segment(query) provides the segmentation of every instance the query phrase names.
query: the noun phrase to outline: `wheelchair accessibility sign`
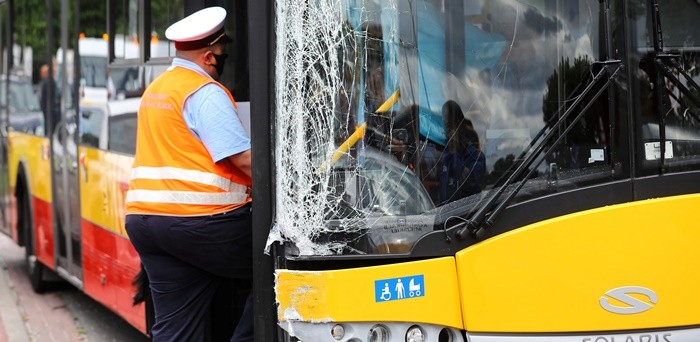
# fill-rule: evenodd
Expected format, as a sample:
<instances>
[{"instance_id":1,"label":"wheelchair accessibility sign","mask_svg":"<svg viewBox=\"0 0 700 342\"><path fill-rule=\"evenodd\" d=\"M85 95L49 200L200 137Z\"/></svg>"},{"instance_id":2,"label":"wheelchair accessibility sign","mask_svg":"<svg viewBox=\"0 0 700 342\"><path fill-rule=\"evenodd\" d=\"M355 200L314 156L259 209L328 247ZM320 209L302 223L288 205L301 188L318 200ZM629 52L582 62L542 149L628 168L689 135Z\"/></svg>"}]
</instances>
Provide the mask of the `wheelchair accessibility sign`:
<instances>
[{"instance_id":1,"label":"wheelchair accessibility sign","mask_svg":"<svg viewBox=\"0 0 700 342\"><path fill-rule=\"evenodd\" d=\"M397 278L384 279L375 281L375 302L382 302L420 297L425 296L424 279L423 274L419 275Z\"/></svg>"}]
</instances>

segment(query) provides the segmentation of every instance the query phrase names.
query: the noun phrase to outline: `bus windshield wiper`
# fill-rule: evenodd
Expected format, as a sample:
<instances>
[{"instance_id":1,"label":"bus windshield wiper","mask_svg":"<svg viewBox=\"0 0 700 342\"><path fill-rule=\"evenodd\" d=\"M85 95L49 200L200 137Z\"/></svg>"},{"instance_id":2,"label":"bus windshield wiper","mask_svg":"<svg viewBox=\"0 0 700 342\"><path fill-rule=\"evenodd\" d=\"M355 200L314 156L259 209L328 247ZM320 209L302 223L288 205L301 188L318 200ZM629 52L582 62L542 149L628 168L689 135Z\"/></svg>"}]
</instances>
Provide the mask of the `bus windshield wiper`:
<instances>
[{"instance_id":1,"label":"bus windshield wiper","mask_svg":"<svg viewBox=\"0 0 700 342\"><path fill-rule=\"evenodd\" d=\"M654 95L656 102L659 119L659 126L660 170L660 174L665 173L666 166L665 161L666 137L665 131L667 110L665 105L671 105L665 101L665 97L663 93L666 84L665 79L669 80L693 103L700 109L700 98L695 94L673 73L671 69L675 70L678 74L683 76L689 86L698 91L700 87L683 68L678 61L680 54L665 51L662 30L660 10L660 6L658 0L648 0L652 10L652 37L654 48L651 58L653 61L655 75L653 75L654 85ZM673 93L667 90L667 93ZM692 114L697 115L691 111Z\"/></svg>"},{"instance_id":2,"label":"bus windshield wiper","mask_svg":"<svg viewBox=\"0 0 700 342\"><path fill-rule=\"evenodd\" d=\"M574 102L555 123L552 127L538 143L530 147L527 157L523 160L508 178L486 202L482 205L478 209L455 234L458 239L466 239L469 234L473 234L478 238L483 236L485 227L492 225L495 217L506 207L528 180L541 162L554 152L555 148L584 115L590 107L610 85L622 67L620 59L593 62L602 67L592 80L578 96ZM597 88L597 91L569 123L568 120L582 101ZM503 200L499 200L510 186L515 183L518 178L529 170L516 187ZM560 135L551 145L547 144L557 135ZM541 156L537 164L532 164ZM543 156L541 153L549 146ZM603 83L600 87L596 87L599 83Z\"/></svg>"},{"instance_id":3,"label":"bus windshield wiper","mask_svg":"<svg viewBox=\"0 0 700 342\"><path fill-rule=\"evenodd\" d=\"M558 119L540 141L529 146L527 156L509 176L505 182L463 223L453 226L456 230L455 236L459 239L466 239L471 233L478 239L482 238L485 232L485 228L493 225L494 220L515 197L535 171L541 162L551 155L559 144L575 126L593 104L609 86L622 68L621 60L611 60L612 50L610 32L610 12L608 0L599 0L601 5L600 10L604 17L603 24L605 60L593 62L591 66L599 66L600 68L591 81L577 97L573 103ZM524 174L518 185L501 200L504 193ZM585 98L588 102L578 111L573 119L569 123L569 119ZM548 144L558 135L552 144ZM588 99L589 94L596 92ZM543 129L547 129L548 122Z\"/></svg>"}]
</instances>

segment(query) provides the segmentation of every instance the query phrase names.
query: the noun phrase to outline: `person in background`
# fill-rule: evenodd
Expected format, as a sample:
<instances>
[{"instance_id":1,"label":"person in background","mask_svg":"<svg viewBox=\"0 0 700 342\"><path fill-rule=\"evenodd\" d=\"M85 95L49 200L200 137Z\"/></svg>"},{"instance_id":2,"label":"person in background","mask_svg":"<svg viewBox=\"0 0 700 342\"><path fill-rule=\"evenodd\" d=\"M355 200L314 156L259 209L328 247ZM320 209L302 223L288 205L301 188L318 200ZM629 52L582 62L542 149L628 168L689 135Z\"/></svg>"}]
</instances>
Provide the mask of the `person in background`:
<instances>
[{"instance_id":1,"label":"person in background","mask_svg":"<svg viewBox=\"0 0 700 342\"><path fill-rule=\"evenodd\" d=\"M216 80L222 75L228 44L231 40L224 31L225 10L220 7L210 7L194 13L175 23L166 30L166 37L174 42L177 52L170 68L150 84L144 93L138 115L135 157L126 199L126 231L140 258L149 280L155 315L152 337L154 341L201 341L207 339L213 298L216 291L227 278L250 278L252 274L251 167L250 139L237 116L236 103L228 90ZM231 341L253 341L252 302L249 296Z\"/></svg>"},{"instance_id":2,"label":"person in background","mask_svg":"<svg viewBox=\"0 0 700 342\"><path fill-rule=\"evenodd\" d=\"M51 134L52 130L60 120L60 96L55 79L51 74L48 64L43 64L40 68L40 75L41 79L39 85L39 100L41 109L44 116L45 131L47 135ZM53 68L53 75L56 71L55 62Z\"/></svg>"}]
</instances>

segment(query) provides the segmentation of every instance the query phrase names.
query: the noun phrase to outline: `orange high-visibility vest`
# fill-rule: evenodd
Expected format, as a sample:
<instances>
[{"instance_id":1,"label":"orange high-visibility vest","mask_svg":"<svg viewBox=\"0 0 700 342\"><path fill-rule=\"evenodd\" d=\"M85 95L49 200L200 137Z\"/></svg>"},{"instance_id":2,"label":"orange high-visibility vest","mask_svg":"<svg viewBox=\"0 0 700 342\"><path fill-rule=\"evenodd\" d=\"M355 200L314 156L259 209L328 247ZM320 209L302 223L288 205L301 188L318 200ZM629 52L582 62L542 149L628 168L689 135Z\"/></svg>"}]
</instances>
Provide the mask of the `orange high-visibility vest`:
<instances>
[{"instance_id":1,"label":"orange high-visibility vest","mask_svg":"<svg viewBox=\"0 0 700 342\"><path fill-rule=\"evenodd\" d=\"M199 216L225 212L241 206L250 201L248 190L252 180L242 172L228 159L214 163L206 147L188 128L183 116L183 107L186 99L203 86L212 83L222 87L236 108L237 106L230 92L222 85L214 80L182 66L169 69L152 83L143 94L137 121L136 151L126 198L126 214L146 214L176 216Z\"/></svg>"}]
</instances>

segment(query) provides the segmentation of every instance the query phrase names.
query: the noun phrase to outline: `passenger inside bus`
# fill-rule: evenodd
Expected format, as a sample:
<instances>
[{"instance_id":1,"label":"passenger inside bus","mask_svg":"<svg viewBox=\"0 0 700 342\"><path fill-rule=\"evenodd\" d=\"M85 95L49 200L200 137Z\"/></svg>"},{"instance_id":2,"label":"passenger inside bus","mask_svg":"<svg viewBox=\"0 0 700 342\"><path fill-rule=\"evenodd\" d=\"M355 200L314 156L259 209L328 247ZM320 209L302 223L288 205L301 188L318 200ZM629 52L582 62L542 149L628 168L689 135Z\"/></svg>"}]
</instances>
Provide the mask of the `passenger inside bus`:
<instances>
[{"instance_id":1,"label":"passenger inside bus","mask_svg":"<svg viewBox=\"0 0 700 342\"><path fill-rule=\"evenodd\" d=\"M443 106L443 119L445 123L446 142L445 149L440 158L440 174L439 203L446 203L470 196L481 191L485 185L485 158L483 153L480 149L479 137L470 120L466 118L458 104L454 100L449 100Z\"/></svg>"}]
</instances>

